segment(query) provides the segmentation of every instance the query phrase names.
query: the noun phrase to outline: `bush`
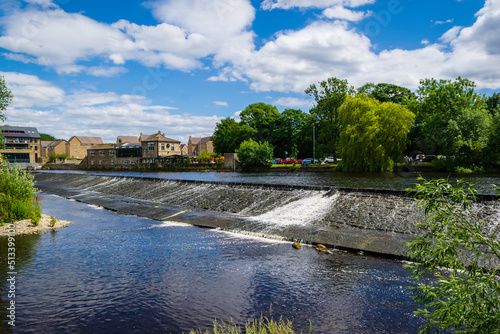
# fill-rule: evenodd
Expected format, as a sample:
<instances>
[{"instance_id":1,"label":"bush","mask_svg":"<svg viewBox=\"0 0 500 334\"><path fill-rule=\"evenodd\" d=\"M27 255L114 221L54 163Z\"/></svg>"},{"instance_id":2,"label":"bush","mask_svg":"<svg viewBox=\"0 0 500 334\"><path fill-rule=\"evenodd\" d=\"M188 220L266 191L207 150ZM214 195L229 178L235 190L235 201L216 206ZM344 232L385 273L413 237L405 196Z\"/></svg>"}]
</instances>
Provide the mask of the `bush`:
<instances>
[{"instance_id":1,"label":"bush","mask_svg":"<svg viewBox=\"0 0 500 334\"><path fill-rule=\"evenodd\" d=\"M426 319L426 323L419 332L427 332L451 329L459 333L500 333L500 263L500 243L497 238L498 226L488 228L470 209L471 202L476 200L475 191L471 185L464 185L460 180L455 188L445 180L426 181L420 178L424 183L411 190L416 192L416 198L420 200L420 207L424 207L428 220L418 225L423 229L423 234L408 243L410 254L417 262L406 266L420 283L415 289L415 301L424 307L414 312ZM431 275L436 279L430 282L421 278Z\"/></svg>"},{"instance_id":2,"label":"bush","mask_svg":"<svg viewBox=\"0 0 500 334\"><path fill-rule=\"evenodd\" d=\"M272 165L273 161L273 147L268 142L260 143L262 142L257 143L251 139L245 141L241 143L239 150L235 150L238 155L239 162L243 170L248 171L252 171L265 170L269 169Z\"/></svg>"},{"instance_id":3,"label":"bush","mask_svg":"<svg viewBox=\"0 0 500 334\"><path fill-rule=\"evenodd\" d=\"M16 220L31 219L33 224L37 224L41 217L41 208L40 203L36 196L38 192L34 186L33 176L28 172L21 170L17 167L9 168L6 163L0 163L0 223L4 223Z\"/></svg>"}]
</instances>

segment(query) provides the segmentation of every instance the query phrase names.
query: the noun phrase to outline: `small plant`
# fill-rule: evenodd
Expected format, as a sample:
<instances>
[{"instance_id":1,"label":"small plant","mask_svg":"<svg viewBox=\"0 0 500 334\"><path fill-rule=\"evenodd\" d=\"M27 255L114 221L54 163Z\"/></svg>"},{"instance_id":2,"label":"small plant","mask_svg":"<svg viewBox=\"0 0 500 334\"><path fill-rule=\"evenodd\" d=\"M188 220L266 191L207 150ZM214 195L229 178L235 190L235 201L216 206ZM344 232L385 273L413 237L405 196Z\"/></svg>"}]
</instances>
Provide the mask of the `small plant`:
<instances>
[{"instance_id":1,"label":"small plant","mask_svg":"<svg viewBox=\"0 0 500 334\"><path fill-rule=\"evenodd\" d=\"M56 220L54 216L54 213L52 213L50 221L50 227L55 227L56 223Z\"/></svg>"},{"instance_id":2,"label":"small plant","mask_svg":"<svg viewBox=\"0 0 500 334\"><path fill-rule=\"evenodd\" d=\"M293 329L291 321L281 318L277 321L262 316L258 319L255 319L246 323L244 332L242 332L241 328L232 322L228 323L221 321L220 323L215 320L212 333L208 330L204 332L200 330L191 331L190 334L238 334L244 333L249 334L294 334L295 332Z\"/></svg>"}]
</instances>

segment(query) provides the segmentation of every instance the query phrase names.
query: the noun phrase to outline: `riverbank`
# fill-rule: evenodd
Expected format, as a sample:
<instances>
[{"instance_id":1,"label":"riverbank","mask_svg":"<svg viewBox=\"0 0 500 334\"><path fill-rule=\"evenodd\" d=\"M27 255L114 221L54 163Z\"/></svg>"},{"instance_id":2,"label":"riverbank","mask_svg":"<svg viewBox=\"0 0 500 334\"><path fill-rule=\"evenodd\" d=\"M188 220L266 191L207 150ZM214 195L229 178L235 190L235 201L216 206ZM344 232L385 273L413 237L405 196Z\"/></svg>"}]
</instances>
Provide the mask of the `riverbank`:
<instances>
[{"instance_id":1,"label":"riverbank","mask_svg":"<svg viewBox=\"0 0 500 334\"><path fill-rule=\"evenodd\" d=\"M43 231L54 230L68 226L72 222L57 219L54 225L51 224L52 218L50 215L43 214L39 222L36 226L32 224L30 219L15 222L15 235L33 234L38 233ZM9 228L10 224L5 224L4 226L0 226L0 237L9 235Z\"/></svg>"}]
</instances>

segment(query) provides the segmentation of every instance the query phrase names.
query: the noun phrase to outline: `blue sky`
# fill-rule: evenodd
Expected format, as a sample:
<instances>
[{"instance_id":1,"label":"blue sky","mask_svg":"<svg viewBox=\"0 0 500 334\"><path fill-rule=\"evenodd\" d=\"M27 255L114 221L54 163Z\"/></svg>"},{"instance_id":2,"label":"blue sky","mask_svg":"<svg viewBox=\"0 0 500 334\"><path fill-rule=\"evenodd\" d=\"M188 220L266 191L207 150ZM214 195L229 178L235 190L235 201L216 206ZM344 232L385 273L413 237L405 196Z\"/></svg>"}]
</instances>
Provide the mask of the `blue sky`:
<instances>
[{"instance_id":1,"label":"blue sky","mask_svg":"<svg viewBox=\"0 0 500 334\"><path fill-rule=\"evenodd\" d=\"M234 117L250 103L263 102L275 105L280 109L297 108L308 111L314 103L303 91L310 85L333 76L347 80L356 88L367 82L388 82L416 89L420 80L426 78L453 79L461 75L475 81L480 91L489 94L500 89L500 0L386 0L151 0L143 2L110 0L3 0L0 5L0 72L16 98L6 112L7 124L34 126L41 132L67 139L74 135L102 137L105 142L114 142L117 135L136 135L163 132L169 137L187 142L189 136L209 136L220 118Z\"/></svg>"}]
</instances>

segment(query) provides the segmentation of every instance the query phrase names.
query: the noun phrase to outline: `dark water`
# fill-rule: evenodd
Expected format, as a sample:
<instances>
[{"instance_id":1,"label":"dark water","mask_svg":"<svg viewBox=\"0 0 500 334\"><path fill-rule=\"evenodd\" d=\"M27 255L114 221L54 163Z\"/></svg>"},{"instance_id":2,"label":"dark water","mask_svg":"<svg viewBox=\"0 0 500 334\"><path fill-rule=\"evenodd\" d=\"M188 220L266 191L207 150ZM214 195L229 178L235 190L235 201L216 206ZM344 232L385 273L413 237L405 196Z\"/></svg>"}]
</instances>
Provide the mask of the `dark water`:
<instances>
[{"instance_id":1,"label":"dark water","mask_svg":"<svg viewBox=\"0 0 500 334\"><path fill-rule=\"evenodd\" d=\"M147 177L162 178L176 180L180 179L187 180L258 183L303 185L314 186L326 186L350 188L369 188L403 190L407 188L412 187L418 182L417 179L420 175L426 179L436 179L440 178L449 179L452 183L461 178L466 182L474 184L477 191L484 194L495 194L496 192L491 185L493 184L500 185L500 173L437 173L433 172L421 173L349 173L327 172L279 172L257 173L222 172L129 172L125 171L101 172L71 171L71 173L88 173L104 175L140 176ZM46 171L52 173L57 171ZM65 173L69 171L59 171Z\"/></svg>"},{"instance_id":2,"label":"dark water","mask_svg":"<svg viewBox=\"0 0 500 334\"><path fill-rule=\"evenodd\" d=\"M318 253L308 246L296 251L289 243L251 238L188 226L176 226L133 216L126 216L50 195L42 195L44 212L74 222L69 227L35 236L16 237L18 259L16 293L16 327L13 331L6 325L5 307L7 299L5 240L1 240L0 265L2 284L0 333L181 333L196 328L209 328L215 318L242 324L247 320L261 316L285 317L293 321L297 329L307 332L311 321L314 333L414 333L422 321L411 313L416 309L408 287L415 284L401 262L338 252L328 255Z\"/></svg>"}]
</instances>

